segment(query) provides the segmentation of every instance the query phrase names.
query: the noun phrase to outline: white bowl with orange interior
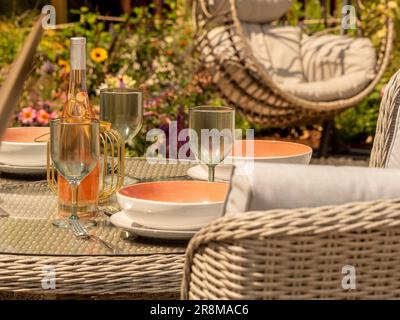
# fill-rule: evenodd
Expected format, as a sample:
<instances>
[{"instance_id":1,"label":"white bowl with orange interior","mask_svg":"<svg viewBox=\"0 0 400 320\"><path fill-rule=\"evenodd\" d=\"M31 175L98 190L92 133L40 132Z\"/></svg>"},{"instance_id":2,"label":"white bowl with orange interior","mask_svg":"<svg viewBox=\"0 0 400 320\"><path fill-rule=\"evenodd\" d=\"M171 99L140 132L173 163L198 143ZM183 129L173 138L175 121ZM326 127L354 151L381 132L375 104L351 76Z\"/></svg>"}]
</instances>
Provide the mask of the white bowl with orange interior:
<instances>
[{"instance_id":1,"label":"white bowl with orange interior","mask_svg":"<svg viewBox=\"0 0 400 320\"><path fill-rule=\"evenodd\" d=\"M305 165L309 164L312 156L312 148L303 144L283 141L263 140L237 140L234 144L231 154L226 158L224 162L216 166L215 173L216 180L229 180L232 169L232 165L247 165L253 162L261 162L284 163L301 164ZM208 169L206 165L201 164L193 167L188 170L188 175L196 179L208 180Z\"/></svg>"},{"instance_id":2,"label":"white bowl with orange interior","mask_svg":"<svg viewBox=\"0 0 400 320\"><path fill-rule=\"evenodd\" d=\"M173 230L197 230L222 215L223 206L228 190L228 184L224 183L210 183L202 181L183 181L162 181L141 183L121 188L117 193L117 198L119 206L131 217L133 221L143 226L160 229Z\"/></svg>"},{"instance_id":3,"label":"white bowl with orange interior","mask_svg":"<svg viewBox=\"0 0 400 320\"><path fill-rule=\"evenodd\" d=\"M227 158L232 158L233 162L238 161L250 161L265 162L284 163L305 164L309 164L312 154L312 148L303 144L284 141L266 140L237 140L234 144L231 155Z\"/></svg>"},{"instance_id":4,"label":"white bowl with orange interior","mask_svg":"<svg viewBox=\"0 0 400 320\"><path fill-rule=\"evenodd\" d=\"M45 142L49 137L50 130L49 127L17 127L13 128L8 128L3 135L0 146L0 163L12 166L39 167L45 167L47 162L47 143ZM36 139L41 142L35 141Z\"/></svg>"}]
</instances>

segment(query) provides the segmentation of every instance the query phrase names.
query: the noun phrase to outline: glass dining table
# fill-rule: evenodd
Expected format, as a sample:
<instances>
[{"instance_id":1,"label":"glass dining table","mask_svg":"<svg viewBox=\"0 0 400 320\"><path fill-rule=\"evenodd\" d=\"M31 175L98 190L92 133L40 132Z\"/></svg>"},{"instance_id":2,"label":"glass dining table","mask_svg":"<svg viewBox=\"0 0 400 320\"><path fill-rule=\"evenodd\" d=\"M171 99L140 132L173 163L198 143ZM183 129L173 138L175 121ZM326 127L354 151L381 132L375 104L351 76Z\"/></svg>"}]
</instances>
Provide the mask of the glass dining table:
<instances>
[{"instance_id":1,"label":"glass dining table","mask_svg":"<svg viewBox=\"0 0 400 320\"><path fill-rule=\"evenodd\" d=\"M178 298L181 284L187 242L147 239L130 234L128 238L123 230L112 225L105 214L100 216L98 226L91 230L97 236L119 249L115 253L96 241L79 239L69 230L54 227L51 222L57 212L57 198L49 189L43 177L24 178L7 175L3 173L0 176L0 298L12 299L41 298L121 298L125 299ZM127 158L125 172L128 177L141 181L180 179L189 179L185 172L195 164L191 162L163 163L150 164L144 158ZM115 199L104 205L104 210L109 213L119 211Z\"/></svg>"}]
</instances>

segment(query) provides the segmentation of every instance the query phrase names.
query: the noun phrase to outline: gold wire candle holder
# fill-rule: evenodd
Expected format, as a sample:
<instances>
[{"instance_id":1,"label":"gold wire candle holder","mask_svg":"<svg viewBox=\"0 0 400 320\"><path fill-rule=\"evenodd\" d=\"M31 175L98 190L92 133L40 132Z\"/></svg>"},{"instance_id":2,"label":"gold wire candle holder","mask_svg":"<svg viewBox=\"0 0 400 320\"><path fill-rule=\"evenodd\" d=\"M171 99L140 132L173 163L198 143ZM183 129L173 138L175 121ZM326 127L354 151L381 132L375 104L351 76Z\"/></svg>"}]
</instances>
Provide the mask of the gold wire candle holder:
<instances>
[{"instance_id":1,"label":"gold wire candle holder","mask_svg":"<svg viewBox=\"0 0 400 320\"><path fill-rule=\"evenodd\" d=\"M125 146L124 141L120 133L112 128L111 123L103 121L100 122L100 136L101 150L100 161L99 198L99 203L103 203L109 200L110 197L124 185L124 162ZM58 190L57 187L57 177L55 168L51 161L50 146L50 142L48 138L47 143L47 180L50 190L57 195Z\"/></svg>"}]
</instances>

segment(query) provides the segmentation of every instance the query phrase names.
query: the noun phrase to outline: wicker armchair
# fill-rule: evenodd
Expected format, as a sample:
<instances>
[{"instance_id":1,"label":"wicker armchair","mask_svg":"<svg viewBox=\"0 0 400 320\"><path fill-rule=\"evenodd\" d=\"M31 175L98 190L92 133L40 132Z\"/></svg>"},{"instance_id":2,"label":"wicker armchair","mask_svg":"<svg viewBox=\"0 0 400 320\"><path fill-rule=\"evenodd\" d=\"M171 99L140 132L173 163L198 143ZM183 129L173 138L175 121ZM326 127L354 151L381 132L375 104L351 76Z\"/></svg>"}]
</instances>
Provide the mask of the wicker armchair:
<instances>
[{"instance_id":1,"label":"wicker armchair","mask_svg":"<svg viewBox=\"0 0 400 320\"><path fill-rule=\"evenodd\" d=\"M374 30L370 30L363 36L375 37L377 30L387 30L376 48L378 58L375 67L375 77L361 90L349 98L342 98L326 101L312 101L301 98L280 88L255 56L244 34L242 23L239 18L235 0L195 0L193 4L193 17L197 31L196 36L196 46L202 65L209 70L213 76L213 80L221 95L227 102L237 107L237 111L250 122L276 128L327 120L344 110L355 105L370 94L381 78L388 64L390 56L394 34L393 22L389 15L385 17L377 11L375 17L368 17L368 26L374 26ZM327 18L320 22L325 28L322 32L318 30L318 35L340 33L340 27L341 19L331 19ZM300 25L307 34L315 34L316 27L315 21L301 21ZM354 4L360 14L366 7L361 0L355 0ZM230 57L222 58L218 53L222 45ZM363 35L361 27L358 34ZM282 25L288 21L281 21Z\"/></svg>"},{"instance_id":2,"label":"wicker armchair","mask_svg":"<svg viewBox=\"0 0 400 320\"><path fill-rule=\"evenodd\" d=\"M204 228L191 240L187 252L182 290L182 299L316 299L320 298L355 299L400 298L400 199L353 203L337 206L283 210L272 210L268 212L250 212L221 218ZM400 101L400 71L390 81L381 104L381 108L370 166L385 167L393 138L393 126L396 120ZM356 274L356 289L343 289L342 282L346 271L345 266L354 266Z\"/></svg>"}]
</instances>

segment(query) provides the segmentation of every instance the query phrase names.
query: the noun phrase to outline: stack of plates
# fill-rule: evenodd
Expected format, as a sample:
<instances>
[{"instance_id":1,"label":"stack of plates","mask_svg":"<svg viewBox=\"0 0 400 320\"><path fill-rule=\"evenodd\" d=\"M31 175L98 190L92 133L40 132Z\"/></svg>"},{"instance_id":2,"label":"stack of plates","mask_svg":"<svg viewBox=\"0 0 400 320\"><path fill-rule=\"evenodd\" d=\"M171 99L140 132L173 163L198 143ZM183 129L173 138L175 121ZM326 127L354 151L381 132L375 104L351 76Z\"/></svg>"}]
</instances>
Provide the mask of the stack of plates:
<instances>
[{"instance_id":1,"label":"stack of plates","mask_svg":"<svg viewBox=\"0 0 400 320\"><path fill-rule=\"evenodd\" d=\"M17 127L7 129L2 139L0 149L0 171L13 174L32 175L46 174L47 156L47 141L49 138L49 127Z\"/></svg>"},{"instance_id":2,"label":"stack of plates","mask_svg":"<svg viewBox=\"0 0 400 320\"><path fill-rule=\"evenodd\" d=\"M155 182L140 183L122 188L117 193L117 199L120 207L124 210L113 215L110 219L111 223L141 236L163 239L172 239L181 240L191 238L200 228L222 215L223 205L228 189L228 184L224 183L211 183L200 181L159 181Z\"/></svg>"},{"instance_id":3,"label":"stack of plates","mask_svg":"<svg viewBox=\"0 0 400 320\"><path fill-rule=\"evenodd\" d=\"M175 240L188 240L199 230L172 230L152 228L140 225L133 220L128 213L124 211L121 211L114 214L110 217L110 222L114 225L118 227L122 228L135 234L142 237L152 238L156 239Z\"/></svg>"}]
</instances>

